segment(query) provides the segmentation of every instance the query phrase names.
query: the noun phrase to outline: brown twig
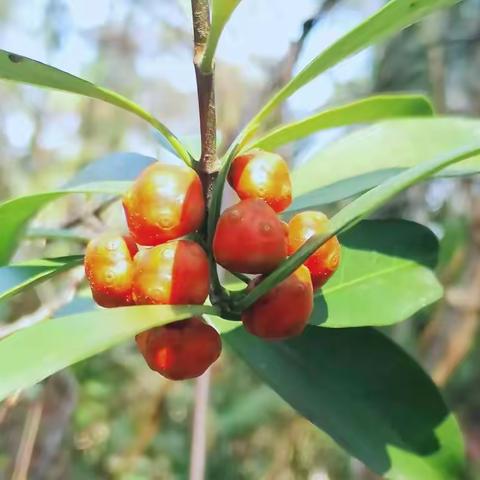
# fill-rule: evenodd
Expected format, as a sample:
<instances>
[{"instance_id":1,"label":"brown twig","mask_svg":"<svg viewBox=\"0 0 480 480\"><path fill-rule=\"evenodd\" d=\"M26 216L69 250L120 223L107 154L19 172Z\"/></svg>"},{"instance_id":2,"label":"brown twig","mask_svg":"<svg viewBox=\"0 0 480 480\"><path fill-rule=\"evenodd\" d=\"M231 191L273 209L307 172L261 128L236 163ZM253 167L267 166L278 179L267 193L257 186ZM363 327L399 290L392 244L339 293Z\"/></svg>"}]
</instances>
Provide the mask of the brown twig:
<instances>
[{"instance_id":1,"label":"brown twig","mask_svg":"<svg viewBox=\"0 0 480 480\"><path fill-rule=\"evenodd\" d=\"M213 192L214 183L220 167L216 149L216 112L214 82L214 70L213 63L210 71L202 71L200 67L204 53L210 29L210 13L208 0L191 0L194 38L194 64L196 77L201 139L201 156L197 167L202 183L207 206ZM196 380L195 401L193 418L190 463L190 471L189 476L190 480L201 480L205 479L206 453L207 416L210 382L210 374L209 371ZM210 257L210 262L212 269L216 267ZM216 272L212 271L213 276Z\"/></svg>"},{"instance_id":2,"label":"brown twig","mask_svg":"<svg viewBox=\"0 0 480 480\"><path fill-rule=\"evenodd\" d=\"M29 408L25 422L23 431L21 436L20 443L11 480L27 480L35 443L40 425L43 409L43 399L39 399Z\"/></svg>"},{"instance_id":3,"label":"brown twig","mask_svg":"<svg viewBox=\"0 0 480 480\"><path fill-rule=\"evenodd\" d=\"M215 179L219 169L219 163L216 150L216 113L214 83L214 70L207 72L202 72L200 68L201 59L204 53L210 27L210 16L208 0L192 0L193 27L194 33L194 64L196 76L199 111L200 128L201 136L201 156L198 168L199 172L207 199L210 199Z\"/></svg>"}]
</instances>

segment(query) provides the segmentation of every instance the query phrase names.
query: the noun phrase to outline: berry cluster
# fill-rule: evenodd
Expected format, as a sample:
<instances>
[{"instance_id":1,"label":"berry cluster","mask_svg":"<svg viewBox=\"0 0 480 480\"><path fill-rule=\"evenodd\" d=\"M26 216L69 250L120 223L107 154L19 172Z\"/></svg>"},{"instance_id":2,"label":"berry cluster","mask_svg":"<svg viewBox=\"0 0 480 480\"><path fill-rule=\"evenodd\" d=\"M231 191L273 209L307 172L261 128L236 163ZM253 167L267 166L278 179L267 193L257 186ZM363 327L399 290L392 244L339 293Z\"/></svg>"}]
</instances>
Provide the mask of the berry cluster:
<instances>
[{"instance_id":1,"label":"berry cluster","mask_svg":"<svg viewBox=\"0 0 480 480\"><path fill-rule=\"evenodd\" d=\"M186 236L198 231L204 222L205 203L201 181L195 170L182 166L156 163L143 171L123 198L123 205L130 234L123 236L107 233L91 241L87 247L85 257L85 269L94 300L102 307L155 304L186 305L202 305L207 298L210 286L208 257L203 247ZM287 164L281 156L257 149L234 159L227 179L241 200L219 216L211 250L216 262L231 272L260 275L250 281L248 288L253 288L312 236L326 230L328 218L320 212L303 212L295 215L287 225L277 215L291 204L291 182ZM241 319L248 332L265 339L282 339L301 333L313 310L313 291L323 285L338 267L340 246L335 236L314 253L295 272L242 312ZM171 379L186 379L201 375L221 354L221 341L218 333L200 317L193 318L144 331L136 337L138 347L150 368Z\"/></svg>"}]
</instances>

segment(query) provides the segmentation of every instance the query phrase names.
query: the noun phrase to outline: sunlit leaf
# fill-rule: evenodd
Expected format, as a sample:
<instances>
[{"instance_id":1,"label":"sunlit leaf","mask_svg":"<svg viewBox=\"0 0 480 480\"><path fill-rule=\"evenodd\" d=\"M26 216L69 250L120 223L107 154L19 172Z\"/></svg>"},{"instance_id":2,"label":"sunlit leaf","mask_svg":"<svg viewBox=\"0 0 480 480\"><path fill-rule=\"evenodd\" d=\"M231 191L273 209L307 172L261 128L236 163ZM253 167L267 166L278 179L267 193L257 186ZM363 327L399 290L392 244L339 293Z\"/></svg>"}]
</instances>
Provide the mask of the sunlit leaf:
<instances>
[{"instance_id":1,"label":"sunlit leaf","mask_svg":"<svg viewBox=\"0 0 480 480\"><path fill-rule=\"evenodd\" d=\"M250 121L241 134L239 141L241 145L269 114L282 103L302 87L330 68L357 52L389 36L414 23L435 10L455 4L460 0L391 0L382 8L362 23L335 42L316 57L269 100L256 116Z\"/></svg>"},{"instance_id":2,"label":"sunlit leaf","mask_svg":"<svg viewBox=\"0 0 480 480\"><path fill-rule=\"evenodd\" d=\"M97 309L44 321L8 336L0 341L0 401L16 390L28 387L56 372L79 361L101 352L119 343L132 338L138 333L152 327L206 313L211 313L216 311L213 307L199 306L136 306L111 309Z\"/></svg>"},{"instance_id":3,"label":"sunlit leaf","mask_svg":"<svg viewBox=\"0 0 480 480\"><path fill-rule=\"evenodd\" d=\"M0 267L0 301L4 300L17 293L36 284L46 280L60 273L82 264L83 260L83 256L77 254L76 256L62 257L47 259L37 259L11 265Z\"/></svg>"},{"instance_id":4,"label":"sunlit leaf","mask_svg":"<svg viewBox=\"0 0 480 480\"><path fill-rule=\"evenodd\" d=\"M191 159L188 153L180 142L166 126L152 115L137 104L123 96L111 90L99 86L51 66L17 54L0 49L0 78L73 93L101 100L133 113L147 122L162 133L173 148L184 161L189 164Z\"/></svg>"},{"instance_id":5,"label":"sunlit leaf","mask_svg":"<svg viewBox=\"0 0 480 480\"><path fill-rule=\"evenodd\" d=\"M261 148L267 150L273 150L285 144L300 140L320 130L359 123L367 123L389 118L400 117L431 116L433 112L432 106L426 97L418 95L380 95L362 99L342 106L323 111L301 120L278 127L253 142L248 148Z\"/></svg>"},{"instance_id":6,"label":"sunlit leaf","mask_svg":"<svg viewBox=\"0 0 480 480\"><path fill-rule=\"evenodd\" d=\"M315 308L311 322L322 326L335 328L388 325L408 319L417 311L441 298L443 290L433 272L437 262L439 248L437 239L427 228L415 223L401 220L375 220L362 222L340 236L342 246L340 268L315 297Z\"/></svg>"},{"instance_id":7,"label":"sunlit leaf","mask_svg":"<svg viewBox=\"0 0 480 480\"><path fill-rule=\"evenodd\" d=\"M473 119L455 118L403 119L382 122L376 125L356 131L334 142L313 156L310 160L293 171L292 176L294 199L292 211L343 199L369 189L405 169L431 160L447 152L452 152L466 145L480 141L480 121ZM467 175L480 171L480 157L475 156L440 172L440 175Z\"/></svg>"}]
</instances>

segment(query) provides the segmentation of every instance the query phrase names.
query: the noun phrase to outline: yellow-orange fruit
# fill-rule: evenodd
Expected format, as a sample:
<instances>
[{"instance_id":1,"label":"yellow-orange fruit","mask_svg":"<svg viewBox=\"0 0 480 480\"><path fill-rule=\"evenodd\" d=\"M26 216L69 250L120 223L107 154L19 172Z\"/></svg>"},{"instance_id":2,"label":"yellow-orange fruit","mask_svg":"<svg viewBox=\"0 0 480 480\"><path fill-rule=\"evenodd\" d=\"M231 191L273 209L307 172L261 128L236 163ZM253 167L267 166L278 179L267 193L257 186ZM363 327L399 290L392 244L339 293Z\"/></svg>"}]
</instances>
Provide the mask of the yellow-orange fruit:
<instances>
[{"instance_id":1,"label":"yellow-orange fruit","mask_svg":"<svg viewBox=\"0 0 480 480\"><path fill-rule=\"evenodd\" d=\"M255 149L245 154L238 156L233 161L228 176L229 183L241 199L259 198L264 200L277 212L282 212L290 205L292 200L290 175L288 166L285 160L278 154L259 149Z\"/></svg>"},{"instance_id":2,"label":"yellow-orange fruit","mask_svg":"<svg viewBox=\"0 0 480 480\"><path fill-rule=\"evenodd\" d=\"M296 271L268 292L242 313L242 321L246 329L253 335L269 340L279 340L298 335L302 332L308 321L313 310L313 290L309 270L301 265ZM250 287L254 286L263 280L263 276L254 280Z\"/></svg>"},{"instance_id":3,"label":"yellow-orange fruit","mask_svg":"<svg viewBox=\"0 0 480 480\"><path fill-rule=\"evenodd\" d=\"M173 241L139 252L134 260L133 296L136 304L203 304L208 295L209 287L209 268L207 255L198 243L188 240Z\"/></svg>"},{"instance_id":4,"label":"yellow-orange fruit","mask_svg":"<svg viewBox=\"0 0 480 480\"><path fill-rule=\"evenodd\" d=\"M151 369L172 380L181 380L198 377L204 373L219 357L222 349L220 336L214 328L204 322L201 317L193 317L189 319L154 328L144 333L143 344L139 348Z\"/></svg>"},{"instance_id":5,"label":"yellow-orange fruit","mask_svg":"<svg viewBox=\"0 0 480 480\"><path fill-rule=\"evenodd\" d=\"M339 266L341 246L336 236L334 236L313 253L303 264L310 270L314 289L321 288L333 274ZM290 219L289 226L289 237L288 241L289 255L298 250L308 239L314 235L323 233L327 230L328 224L328 217L320 211L306 211L297 214Z\"/></svg>"},{"instance_id":6,"label":"yellow-orange fruit","mask_svg":"<svg viewBox=\"0 0 480 480\"><path fill-rule=\"evenodd\" d=\"M182 166L160 163L155 163L144 170L123 197L123 205L129 229L136 242L141 245L154 246L190 233L196 230L201 226L205 213L205 205L201 182L196 172L192 169Z\"/></svg>"},{"instance_id":7,"label":"yellow-orange fruit","mask_svg":"<svg viewBox=\"0 0 480 480\"><path fill-rule=\"evenodd\" d=\"M280 220L272 209L264 201L257 199L251 199L242 201L224 211L218 221L213 241L213 253L218 264L231 271L247 273L267 273L275 269L287 256L287 245L288 235L287 226Z\"/></svg>"},{"instance_id":8,"label":"yellow-orange fruit","mask_svg":"<svg viewBox=\"0 0 480 480\"><path fill-rule=\"evenodd\" d=\"M123 236L106 233L90 241L86 248L84 264L86 276L92 292L92 296L98 305L109 308L129 305L133 303L132 295L133 269L133 258L138 250L136 244L130 236Z\"/></svg>"}]
</instances>

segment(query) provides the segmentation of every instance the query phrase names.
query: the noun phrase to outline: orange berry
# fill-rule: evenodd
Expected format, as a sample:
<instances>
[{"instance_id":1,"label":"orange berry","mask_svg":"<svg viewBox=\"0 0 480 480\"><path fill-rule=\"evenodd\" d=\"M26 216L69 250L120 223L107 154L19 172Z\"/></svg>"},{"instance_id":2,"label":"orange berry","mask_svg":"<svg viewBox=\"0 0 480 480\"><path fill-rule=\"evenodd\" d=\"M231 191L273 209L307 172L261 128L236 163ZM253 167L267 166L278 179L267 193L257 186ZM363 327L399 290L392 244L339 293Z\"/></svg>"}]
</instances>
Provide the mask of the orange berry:
<instances>
[{"instance_id":1,"label":"orange berry","mask_svg":"<svg viewBox=\"0 0 480 480\"><path fill-rule=\"evenodd\" d=\"M256 336L269 340L279 340L298 335L302 332L309 319L313 309L313 290L309 270L301 265L296 271L268 292L242 313L242 321L247 331ZM263 277L258 277L250 284L251 288L263 280Z\"/></svg>"},{"instance_id":2,"label":"orange berry","mask_svg":"<svg viewBox=\"0 0 480 480\"><path fill-rule=\"evenodd\" d=\"M147 363L151 369L172 380L183 380L200 376L219 358L222 348L220 336L214 328L204 322L201 317L193 317L189 319L154 328L146 332L147 336L142 352Z\"/></svg>"},{"instance_id":3,"label":"orange berry","mask_svg":"<svg viewBox=\"0 0 480 480\"><path fill-rule=\"evenodd\" d=\"M233 161L228 176L228 182L242 200L247 199L258 198L262 199L268 204L277 212L281 212L287 208L291 203L292 199L291 190L291 181L288 166L285 160L278 154L259 149L255 149L243 155L238 156Z\"/></svg>"},{"instance_id":4,"label":"orange berry","mask_svg":"<svg viewBox=\"0 0 480 480\"><path fill-rule=\"evenodd\" d=\"M255 199L242 201L224 211L218 221L213 241L213 251L216 261L225 268L232 271L247 273L267 273L275 269L287 256L287 238L288 234L286 225L280 220L272 209L263 200Z\"/></svg>"},{"instance_id":5,"label":"orange berry","mask_svg":"<svg viewBox=\"0 0 480 480\"><path fill-rule=\"evenodd\" d=\"M176 240L139 252L134 261L133 288L133 296L136 304L203 304L208 295L209 287L209 268L207 256L201 246L190 240Z\"/></svg>"},{"instance_id":6,"label":"orange berry","mask_svg":"<svg viewBox=\"0 0 480 480\"><path fill-rule=\"evenodd\" d=\"M132 293L133 269L133 258L138 250L136 244L130 236L121 236L114 234L105 234L90 241L86 248L84 264L86 276L92 292L92 296L98 305L109 308L133 304Z\"/></svg>"},{"instance_id":7,"label":"orange berry","mask_svg":"<svg viewBox=\"0 0 480 480\"><path fill-rule=\"evenodd\" d=\"M160 163L155 163L144 170L123 197L123 204L129 229L136 242L141 245L154 246L190 233L198 229L202 224L205 212L205 205L201 182L196 172L192 169L182 166Z\"/></svg>"},{"instance_id":8,"label":"orange berry","mask_svg":"<svg viewBox=\"0 0 480 480\"><path fill-rule=\"evenodd\" d=\"M334 236L312 254L303 264L310 270L314 290L324 285L337 269L339 264L341 246L336 236ZM289 226L289 255L298 250L308 239L314 235L326 232L328 225L328 217L320 211L306 211L297 214L290 219Z\"/></svg>"}]
</instances>

